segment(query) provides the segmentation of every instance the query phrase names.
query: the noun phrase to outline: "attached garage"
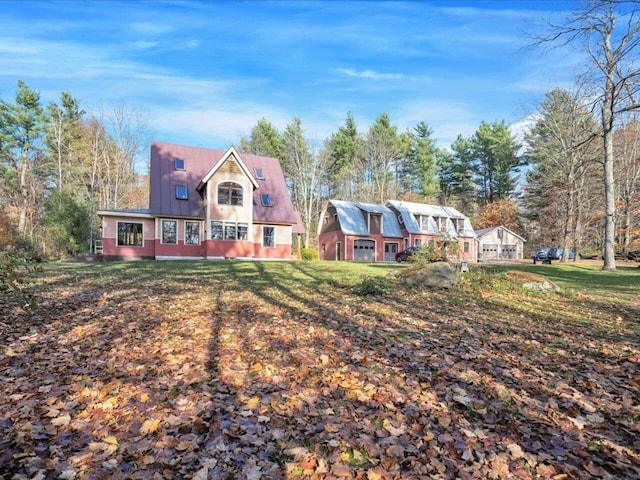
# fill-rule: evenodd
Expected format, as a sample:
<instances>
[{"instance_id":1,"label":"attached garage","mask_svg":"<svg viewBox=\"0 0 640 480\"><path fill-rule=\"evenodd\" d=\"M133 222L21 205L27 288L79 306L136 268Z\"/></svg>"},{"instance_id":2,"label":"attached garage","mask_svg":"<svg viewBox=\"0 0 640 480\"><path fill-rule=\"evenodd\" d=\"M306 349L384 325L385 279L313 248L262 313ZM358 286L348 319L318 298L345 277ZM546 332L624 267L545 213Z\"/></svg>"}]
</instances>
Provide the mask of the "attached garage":
<instances>
[{"instance_id":1,"label":"attached garage","mask_svg":"<svg viewBox=\"0 0 640 480\"><path fill-rule=\"evenodd\" d=\"M363 239L359 240L354 240L354 253L353 257L354 261L367 262L375 262L375 241L371 240L366 240Z\"/></svg>"}]
</instances>

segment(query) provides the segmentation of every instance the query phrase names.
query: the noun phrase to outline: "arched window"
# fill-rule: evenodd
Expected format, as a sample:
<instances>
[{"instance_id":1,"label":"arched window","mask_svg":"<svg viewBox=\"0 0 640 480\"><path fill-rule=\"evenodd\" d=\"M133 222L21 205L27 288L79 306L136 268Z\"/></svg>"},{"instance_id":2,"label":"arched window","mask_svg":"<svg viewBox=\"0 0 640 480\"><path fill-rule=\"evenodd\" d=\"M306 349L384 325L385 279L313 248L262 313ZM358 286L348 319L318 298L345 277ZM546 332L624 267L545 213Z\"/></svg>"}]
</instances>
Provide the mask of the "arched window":
<instances>
[{"instance_id":1,"label":"arched window","mask_svg":"<svg viewBox=\"0 0 640 480\"><path fill-rule=\"evenodd\" d=\"M217 203L227 205L243 205L243 191L242 186L236 183L232 182L224 182L218 185L218 199Z\"/></svg>"}]
</instances>

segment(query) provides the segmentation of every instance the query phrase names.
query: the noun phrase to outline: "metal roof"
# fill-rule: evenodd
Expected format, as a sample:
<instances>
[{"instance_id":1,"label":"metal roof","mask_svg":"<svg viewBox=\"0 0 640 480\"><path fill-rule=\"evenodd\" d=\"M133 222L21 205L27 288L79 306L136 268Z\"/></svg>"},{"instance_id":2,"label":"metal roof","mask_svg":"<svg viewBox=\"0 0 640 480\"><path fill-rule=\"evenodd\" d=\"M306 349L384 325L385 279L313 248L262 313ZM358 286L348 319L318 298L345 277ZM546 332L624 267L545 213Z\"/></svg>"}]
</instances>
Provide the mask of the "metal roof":
<instances>
[{"instance_id":1,"label":"metal roof","mask_svg":"<svg viewBox=\"0 0 640 480\"><path fill-rule=\"evenodd\" d=\"M330 202L336 209L341 229L345 234L356 235L369 235L370 233L366 217L364 212L381 214L382 218L382 235L389 237L402 237L401 228L394 212L384 205L372 204L357 202L352 202L337 200L330 200Z\"/></svg>"},{"instance_id":2,"label":"metal roof","mask_svg":"<svg viewBox=\"0 0 640 480\"><path fill-rule=\"evenodd\" d=\"M272 223L298 225L300 218L292 204L279 161L275 158L245 153L237 153L233 147L226 151L179 145L161 142L153 142L151 146L150 171L150 213L156 216L190 216L203 218L205 214L204 206L198 188L199 184L209 176L212 170L231 152L242 164L242 169L257 187L252 193L253 209L253 221L259 223ZM188 191L188 199L179 201L173 193L176 185L185 185ZM264 206L261 201L260 194L270 194L273 206ZM185 170L176 170L173 163L176 158L184 160ZM256 168L261 168L265 179L256 179L254 173Z\"/></svg>"}]
</instances>

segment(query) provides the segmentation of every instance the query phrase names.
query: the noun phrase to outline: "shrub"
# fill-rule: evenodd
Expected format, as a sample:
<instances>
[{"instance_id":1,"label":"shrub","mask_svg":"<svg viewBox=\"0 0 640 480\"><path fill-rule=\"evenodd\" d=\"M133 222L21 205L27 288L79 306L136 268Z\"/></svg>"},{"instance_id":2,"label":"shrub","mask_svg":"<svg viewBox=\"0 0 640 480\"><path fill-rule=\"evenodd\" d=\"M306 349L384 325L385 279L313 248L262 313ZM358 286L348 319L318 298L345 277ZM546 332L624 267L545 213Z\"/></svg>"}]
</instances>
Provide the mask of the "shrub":
<instances>
[{"instance_id":1,"label":"shrub","mask_svg":"<svg viewBox=\"0 0 640 480\"><path fill-rule=\"evenodd\" d=\"M371 277L367 276L359 283L353 287L353 292L357 295L361 296L376 295L383 295L388 288L390 284L389 279L381 277Z\"/></svg>"},{"instance_id":2,"label":"shrub","mask_svg":"<svg viewBox=\"0 0 640 480\"><path fill-rule=\"evenodd\" d=\"M437 262L442 261L447 261L447 257L440 252L438 252L432 247L423 247L410 258L411 261L417 264L425 264Z\"/></svg>"},{"instance_id":3,"label":"shrub","mask_svg":"<svg viewBox=\"0 0 640 480\"><path fill-rule=\"evenodd\" d=\"M319 255L317 250L309 248L303 248L301 252L301 259L307 261L317 260L319 259Z\"/></svg>"}]
</instances>

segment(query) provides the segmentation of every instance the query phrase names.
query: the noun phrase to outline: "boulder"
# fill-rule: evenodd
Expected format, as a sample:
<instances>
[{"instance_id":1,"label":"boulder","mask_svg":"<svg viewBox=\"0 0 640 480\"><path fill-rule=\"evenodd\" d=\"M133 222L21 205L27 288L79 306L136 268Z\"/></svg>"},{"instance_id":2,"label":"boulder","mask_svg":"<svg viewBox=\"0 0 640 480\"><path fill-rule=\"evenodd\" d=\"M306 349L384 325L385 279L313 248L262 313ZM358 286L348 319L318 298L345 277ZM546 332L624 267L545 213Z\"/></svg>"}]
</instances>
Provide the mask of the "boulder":
<instances>
[{"instance_id":1,"label":"boulder","mask_svg":"<svg viewBox=\"0 0 640 480\"><path fill-rule=\"evenodd\" d=\"M402 273L401 278L402 283L409 286L422 286L432 288L451 288L457 283L458 273L456 267L447 262L435 262L433 263L412 267Z\"/></svg>"},{"instance_id":2,"label":"boulder","mask_svg":"<svg viewBox=\"0 0 640 480\"><path fill-rule=\"evenodd\" d=\"M560 292L560 288L554 283L544 277L544 276L528 272L510 271L505 274L509 277L522 283L522 288L531 290L553 292L555 293Z\"/></svg>"}]
</instances>

